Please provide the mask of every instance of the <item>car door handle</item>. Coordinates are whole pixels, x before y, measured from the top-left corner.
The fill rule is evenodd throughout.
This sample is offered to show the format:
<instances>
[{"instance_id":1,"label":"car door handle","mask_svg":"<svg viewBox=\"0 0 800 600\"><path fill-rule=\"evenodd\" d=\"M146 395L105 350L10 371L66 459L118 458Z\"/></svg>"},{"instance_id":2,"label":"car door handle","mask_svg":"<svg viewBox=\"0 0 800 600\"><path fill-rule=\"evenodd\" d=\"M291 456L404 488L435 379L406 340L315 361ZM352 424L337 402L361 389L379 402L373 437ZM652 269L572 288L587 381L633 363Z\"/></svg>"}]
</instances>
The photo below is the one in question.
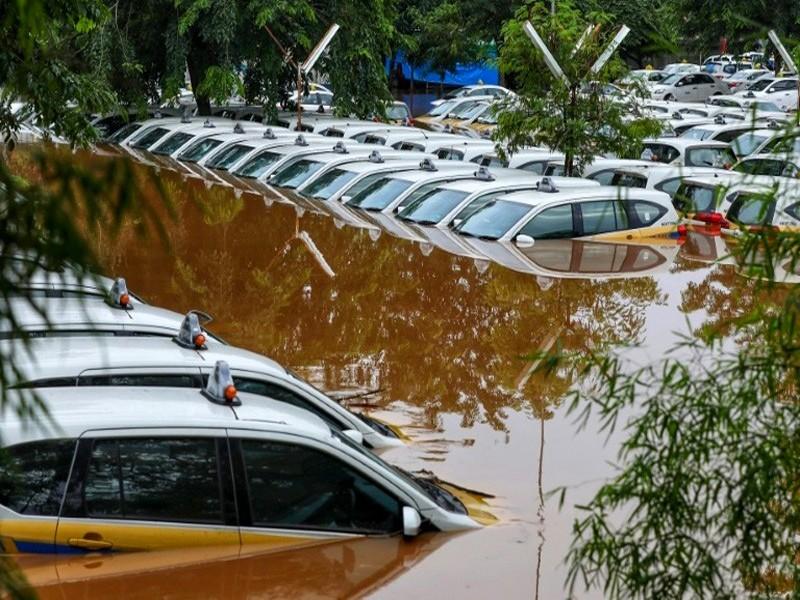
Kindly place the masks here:
<instances>
[{"instance_id":1,"label":"car door handle","mask_svg":"<svg viewBox=\"0 0 800 600\"><path fill-rule=\"evenodd\" d=\"M100 539L96 539L88 537L84 537L82 538L72 538L68 539L68 545L74 547L89 550L103 550L112 548L113 544L110 542Z\"/></svg>"}]
</instances>

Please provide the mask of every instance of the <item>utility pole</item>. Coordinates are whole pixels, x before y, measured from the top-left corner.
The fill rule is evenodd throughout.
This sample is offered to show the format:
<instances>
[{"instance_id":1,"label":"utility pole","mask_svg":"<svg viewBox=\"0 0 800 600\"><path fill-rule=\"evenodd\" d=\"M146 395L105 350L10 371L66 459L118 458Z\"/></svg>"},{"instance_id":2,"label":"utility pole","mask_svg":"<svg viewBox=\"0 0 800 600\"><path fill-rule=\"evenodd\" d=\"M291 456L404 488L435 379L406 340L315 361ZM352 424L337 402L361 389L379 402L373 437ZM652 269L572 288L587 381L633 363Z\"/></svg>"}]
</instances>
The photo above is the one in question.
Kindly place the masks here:
<instances>
[{"instance_id":1,"label":"utility pole","mask_svg":"<svg viewBox=\"0 0 800 600\"><path fill-rule=\"evenodd\" d=\"M798 81L798 104L796 112L798 120L800 117L800 74L791 56L782 43L774 30L770 30L768 33L768 37L777 50L783 61L794 73Z\"/></svg>"}]
</instances>

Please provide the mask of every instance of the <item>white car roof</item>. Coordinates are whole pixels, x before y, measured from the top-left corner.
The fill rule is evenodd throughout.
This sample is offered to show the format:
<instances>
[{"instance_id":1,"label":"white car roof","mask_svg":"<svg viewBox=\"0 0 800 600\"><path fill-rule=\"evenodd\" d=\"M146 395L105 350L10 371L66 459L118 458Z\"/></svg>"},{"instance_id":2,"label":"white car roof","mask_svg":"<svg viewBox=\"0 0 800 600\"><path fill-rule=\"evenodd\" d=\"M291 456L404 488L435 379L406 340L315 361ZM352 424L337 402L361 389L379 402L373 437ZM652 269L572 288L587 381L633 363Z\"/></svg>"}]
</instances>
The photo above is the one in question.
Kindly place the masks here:
<instances>
[{"instance_id":1,"label":"white car roof","mask_svg":"<svg viewBox=\"0 0 800 600\"><path fill-rule=\"evenodd\" d=\"M94 328L100 331L116 330L121 331L151 333L163 335L173 335L177 333L185 316L170 310L140 303L135 304L131 309L116 308L102 301L73 298L56 299L35 298L31 301L20 298L11 298L8 302L8 310L13 314L18 326L25 330L74 330L78 328ZM0 320L0 334L11 331L10 322Z\"/></svg>"},{"instance_id":2,"label":"white car roof","mask_svg":"<svg viewBox=\"0 0 800 600\"><path fill-rule=\"evenodd\" d=\"M286 369L272 359L237 347L216 344L205 350L195 350L182 347L170 339L159 337L133 337L126 339L123 347L115 338L85 336L87 337L39 338L28 341L30 352L20 351L17 366L27 379L72 377L90 369L173 368L213 368L217 360L227 360L233 370L245 370L278 376L284 378L288 375ZM19 342L6 340L1 342L15 350Z\"/></svg>"},{"instance_id":3,"label":"white car roof","mask_svg":"<svg viewBox=\"0 0 800 600\"><path fill-rule=\"evenodd\" d=\"M348 163L338 166L342 170L358 174L363 173L368 173L373 171L377 173L383 172L390 173L394 170L399 169L409 169L418 170L422 157L428 156L413 152L405 151L401 154L408 156L408 160L403 156L390 156L386 162L378 163L370 161L367 157L363 157ZM454 161L441 161L444 162L456 162Z\"/></svg>"},{"instance_id":4,"label":"white car roof","mask_svg":"<svg viewBox=\"0 0 800 600\"><path fill-rule=\"evenodd\" d=\"M631 188L620 186L598 186L587 188L572 188L560 190L556 192L528 191L515 192L502 196L499 200L515 202L535 206L547 203L569 201L584 201L598 199L618 198L622 199L633 196L638 200L649 200L662 205L671 205L671 200L668 195L663 192L636 188Z\"/></svg>"},{"instance_id":5,"label":"white car roof","mask_svg":"<svg viewBox=\"0 0 800 600\"><path fill-rule=\"evenodd\" d=\"M663 144L672 146L683 151L697 147L706 147L729 148L729 144L727 143L710 140L696 140L679 137L672 137L670 138L656 138L644 140L644 144Z\"/></svg>"},{"instance_id":6,"label":"white car roof","mask_svg":"<svg viewBox=\"0 0 800 600\"><path fill-rule=\"evenodd\" d=\"M320 439L330 439L330 428L320 418L305 410L277 401L247 393L238 393L242 407L222 406L209 401L198 389L82 386L73 388L44 388L36 391L48 413L48 418L39 422L7 410L0 418L2 424L4 445L11 445L27 441L68 437L75 438L90 430L144 429L159 428L228 428L238 426L253 430L282 432Z\"/></svg>"},{"instance_id":7,"label":"white car roof","mask_svg":"<svg viewBox=\"0 0 800 600\"><path fill-rule=\"evenodd\" d=\"M386 176L393 179L399 179L412 182L424 181L428 179L432 179L457 175L462 175L465 173L476 173L479 167L472 163L457 161L439 160L433 163L437 167L436 171L424 169L411 170L394 174L395 173L387 173Z\"/></svg>"}]
</instances>

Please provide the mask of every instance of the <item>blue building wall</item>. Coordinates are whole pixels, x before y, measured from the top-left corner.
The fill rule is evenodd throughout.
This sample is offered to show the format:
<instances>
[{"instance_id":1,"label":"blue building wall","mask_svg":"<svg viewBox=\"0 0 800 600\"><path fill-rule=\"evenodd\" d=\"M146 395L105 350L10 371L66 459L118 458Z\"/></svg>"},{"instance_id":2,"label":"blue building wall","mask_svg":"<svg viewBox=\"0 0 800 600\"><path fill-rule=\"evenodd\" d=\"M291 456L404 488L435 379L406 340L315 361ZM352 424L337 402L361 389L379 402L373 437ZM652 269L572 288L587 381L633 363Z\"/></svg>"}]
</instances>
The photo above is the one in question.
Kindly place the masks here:
<instances>
[{"instance_id":1,"label":"blue building wall","mask_svg":"<svg viewBox=\"0 0 800 600\"><path fill-rule=\"evenodd\" d=\"M459 64L454 72L447 72L444 81L445 85L452 86L459 86L475 84L481 81L485 84L499 84L500 79L497 67L488 63L475 63L464 65ZM413 73L413 79L418 82L426 82L438 85L440 81L438 74L430 70L426 64L417 68ZM404 78L408 80L412 79L412 71L403 53L399 52L396 56L396 63L401 65ZM386 67L387 75L391 61L387 61Z\"/></svg>"}]
</instances>

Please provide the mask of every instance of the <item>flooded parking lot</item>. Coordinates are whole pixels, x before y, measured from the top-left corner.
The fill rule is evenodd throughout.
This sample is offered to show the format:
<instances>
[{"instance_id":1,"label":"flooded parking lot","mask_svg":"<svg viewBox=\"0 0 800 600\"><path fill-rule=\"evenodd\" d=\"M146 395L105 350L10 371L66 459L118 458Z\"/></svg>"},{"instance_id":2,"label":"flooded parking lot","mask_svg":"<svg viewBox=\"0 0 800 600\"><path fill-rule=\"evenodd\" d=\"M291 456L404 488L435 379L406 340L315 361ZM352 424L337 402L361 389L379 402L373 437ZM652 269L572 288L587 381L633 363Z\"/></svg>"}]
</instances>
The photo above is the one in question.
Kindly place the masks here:
<instances>
[{"instance_id":1,"label":"flooded parking lot","mask_svg":"<svg viewBox=\"0 0 800 600\"><path fill-rule=\"evenodd\" d=\"M500 521L479 531L457 535L425 534L416 539L357 539L282 553L259 553L257 549L201 549L125 555L20 559L42 598L134 598L355 597L431 597L445 592L468 598L565 598L563 559L569 546L574 505L586 501L611 469L616 444L591 427L580 431L563 403L565 394L576 382L571 371L558 371L548 379L535 372L534 353L560 348L577 353L638 342L637 361L664 354L688 327L715 326L736 314L738 305L749 303L751 283L737 275L733 267L711 264L726 253L720 237L693 232L683 246L667 238L657 245L617 245L568 242L536 245L499 263L446 252L432 243L418 243L399 238L378 227L357 228L279 196L257 195L181 177L165 170L160 174L175 197L178 216L166 225L171 249L125 234L119 242L98 241L109 275L124 275L131 289L150 302L181 312L199 308L215 316L210 329L232 343L275 358L352 407L399 425L411 438L406 446L385 452L383 457L409 470L433 470L441 479L493 495L487 507ZM546 492L560 486L570 487L563 510Z\"/></svg>"}]
</instances>

